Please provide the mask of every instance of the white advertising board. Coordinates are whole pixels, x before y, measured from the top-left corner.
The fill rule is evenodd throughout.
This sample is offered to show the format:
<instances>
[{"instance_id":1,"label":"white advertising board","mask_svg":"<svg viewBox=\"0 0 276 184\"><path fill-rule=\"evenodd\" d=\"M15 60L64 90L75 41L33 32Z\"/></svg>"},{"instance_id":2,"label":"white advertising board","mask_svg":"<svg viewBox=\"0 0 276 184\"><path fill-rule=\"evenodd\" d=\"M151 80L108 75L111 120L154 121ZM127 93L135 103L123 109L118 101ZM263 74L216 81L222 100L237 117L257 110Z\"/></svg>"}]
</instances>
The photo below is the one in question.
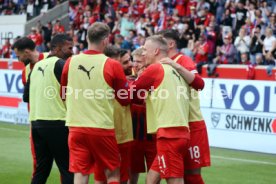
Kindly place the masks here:
<instances>
[{"instance_id":1,"label":"white advertising board","mask_svg":"<svg viewBox=\"0 0 276 184\"><path fill-rule=\"evenodd\" d=\"M27 104L23 102L22 103L23 88L22 79L21 81L22 75L22 71L18 70L0 70L0 121L7 122L16 123L27 124L28 122L28 113Z\"/></svg>"},{"instance_id":2,"label":"white advertising board","mask_svg":"<svg viewBox=\"0 0 276 184\"><path fill-rule=\"evenodd\" d=\"M1 70L0 68L0 96L13 97L22 97L23 92L24 88L22 82L22 71L18 70Z\"/></svg>"},{"instance_id":3,"label":"white advertising board","mask_svg":"<svg viewBox=\"0 0 276 184\"><path fill-rule=\"evenodd\" d=\"M206 122L211 146L260 152L276 154L276 83L272 81L233 80L219 79L205 79L205 88L203 92L201 92L201 109ZM205 90L210 94L209 98L206 98Z\"/></svg>"},{"instance_id":4,"label":"white advertising board","mask_svg":"<svg viewBox=\"0 0 276 184\"><path fill-rule=\"evenodd\" d=\"M24 36L25 28L25 24L27 20L27 19L26 15L8 15L6 16L0 16L0 46L4 44L5 43L5 39L9 38L12 40L18 36Z\"/></svg>"}]
</instances>

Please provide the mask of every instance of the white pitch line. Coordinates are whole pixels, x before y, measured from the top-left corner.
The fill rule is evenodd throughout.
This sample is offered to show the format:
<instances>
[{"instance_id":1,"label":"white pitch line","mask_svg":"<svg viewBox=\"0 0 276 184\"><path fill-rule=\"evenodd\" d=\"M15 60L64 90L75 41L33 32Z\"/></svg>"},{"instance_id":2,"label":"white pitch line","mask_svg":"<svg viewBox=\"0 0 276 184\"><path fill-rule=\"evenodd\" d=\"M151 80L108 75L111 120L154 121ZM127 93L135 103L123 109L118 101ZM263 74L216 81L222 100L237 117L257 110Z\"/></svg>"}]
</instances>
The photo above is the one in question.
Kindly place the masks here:
<instances>
[{"instance_id":1,"label":"white pitch line","mask_svg":"<svg viewBox=\"0 0 276 184\"><path fill-rule=\"evenodd\" d=\"M243 159L230 157L226 157L222 156L212 155L211 158L221 159L226 160L238 161L242 162L253 163L259 164L270 165L276 166L276 163L272 162L260 161L255 160Z\"/></svg>"},{"instance_id":2,"label":"white pitch line","mask_svg":"<svg viewBox=\"0 0 276 184\"><path fill-rule=\"evenodd\" d=\"M8 128L0 127L0 130L2 130L14 132L27 133L29 133L29 131L19 130L14 129L10 128Z\"/></svg>"}]
</instances>

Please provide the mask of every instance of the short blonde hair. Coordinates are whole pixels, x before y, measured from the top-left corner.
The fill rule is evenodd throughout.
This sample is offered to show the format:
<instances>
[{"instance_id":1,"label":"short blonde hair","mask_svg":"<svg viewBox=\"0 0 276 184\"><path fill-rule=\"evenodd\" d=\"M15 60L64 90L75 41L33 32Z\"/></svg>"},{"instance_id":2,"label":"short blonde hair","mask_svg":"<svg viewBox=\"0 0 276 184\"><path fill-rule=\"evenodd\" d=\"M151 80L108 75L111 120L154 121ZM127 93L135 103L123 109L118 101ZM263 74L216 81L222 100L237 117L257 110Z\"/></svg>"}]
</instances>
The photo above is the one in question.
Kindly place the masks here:
<instances>
[{"instance_id":1,"label":"short blonde hair","mask_svg":"<svg viewBox=\"0 0 276 184\"><path fill-rule=\"evenodd\" d=\"M162 51L167 53L169 49L168 46L168 45L165 38L163 36L159 35L154 35L149 37L145 40L147 41L151 41L157 45L158 45L159 49Z\"/></svg>"},{"instance_id":2,"label":"short blonde hair","mask_svg":"<svg viewBox=\"0 0 276 184\"><path fill-rule=\"evenodd\" d=\"M144 48L140 47L136 49L130 54L133 56L142 56L143 50L143 49Z\"/></svg>"}]
</instances>

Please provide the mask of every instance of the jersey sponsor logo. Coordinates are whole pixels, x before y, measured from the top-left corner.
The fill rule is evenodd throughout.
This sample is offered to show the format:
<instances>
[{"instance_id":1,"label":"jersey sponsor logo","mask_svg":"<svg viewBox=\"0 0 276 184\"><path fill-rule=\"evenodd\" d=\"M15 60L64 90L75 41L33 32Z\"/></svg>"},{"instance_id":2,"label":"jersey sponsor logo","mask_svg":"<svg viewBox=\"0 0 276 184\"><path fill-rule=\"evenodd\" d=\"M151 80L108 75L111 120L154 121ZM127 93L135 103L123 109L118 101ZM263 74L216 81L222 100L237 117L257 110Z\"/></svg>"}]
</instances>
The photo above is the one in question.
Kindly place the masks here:
<instances>
[{"instance_id":1,"label":"jersey sponsor logo","mask_svg":"<svg viewBox=\"0 0 276 184\"><path fill-rule=\"evenodd\" d=\"M212 118L212 122L213 128L218 129L230 131L234 131L251 133L268 134L276 134L276 118L271 116L251 115L240 114L220 113L214 112L211 114ZM212 117L214 116L215 118Z\"/></svg>"},{"instance_id":2,"label":"jersey sponsor logo","mask_svg":"<svg viewBox=\"0 0 276 184\"><path fill-rule=\"evenodd\" d=\"M78 68L80 70L86 73L90 81L90 73L94 67L93 65L90 69L91 70L87 70L83 65L79 65Z\"/></svg>"},{"instance_id":3,"label":"jersey sponsor logo","mask_svg":"<svg viewBox=\"0 0 276 184\"><path fill-rule=\"evenodd\" d=\"M44 78L44 72L48 65L47 64L44 68L43 70L42 67L38 67L38 71L41 71Z\"/></svg>"}]
</instances>

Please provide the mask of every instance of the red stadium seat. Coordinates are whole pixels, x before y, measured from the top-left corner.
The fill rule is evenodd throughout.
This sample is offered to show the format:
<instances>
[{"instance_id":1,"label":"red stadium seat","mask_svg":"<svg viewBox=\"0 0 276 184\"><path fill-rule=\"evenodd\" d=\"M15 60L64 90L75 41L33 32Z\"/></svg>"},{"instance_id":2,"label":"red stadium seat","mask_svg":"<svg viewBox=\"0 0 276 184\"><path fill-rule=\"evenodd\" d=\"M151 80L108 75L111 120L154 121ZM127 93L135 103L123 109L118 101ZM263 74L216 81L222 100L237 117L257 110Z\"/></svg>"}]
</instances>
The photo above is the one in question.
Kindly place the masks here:
<instances>
[{"instance_id":1,"label":"red stadium seat","mask_svg":"<svg viewBox=\"0 0 276 184\"><path fill-rule=\"evenodd\" d=\"M25 67L23 63L21 62L13 62L12 64L12 68L15 70L23 70L24 66Z\"/></svg>"},{"instance_id":2,"label":"red stadium seat","mask_svg":"<svg viewBox=\"0 0 276 184\"><path fill-rule=\"evenodd\" d=\"M8 69L8 62L6 61L0 61L0 69Z\"/></svg>"}]
</instances>

